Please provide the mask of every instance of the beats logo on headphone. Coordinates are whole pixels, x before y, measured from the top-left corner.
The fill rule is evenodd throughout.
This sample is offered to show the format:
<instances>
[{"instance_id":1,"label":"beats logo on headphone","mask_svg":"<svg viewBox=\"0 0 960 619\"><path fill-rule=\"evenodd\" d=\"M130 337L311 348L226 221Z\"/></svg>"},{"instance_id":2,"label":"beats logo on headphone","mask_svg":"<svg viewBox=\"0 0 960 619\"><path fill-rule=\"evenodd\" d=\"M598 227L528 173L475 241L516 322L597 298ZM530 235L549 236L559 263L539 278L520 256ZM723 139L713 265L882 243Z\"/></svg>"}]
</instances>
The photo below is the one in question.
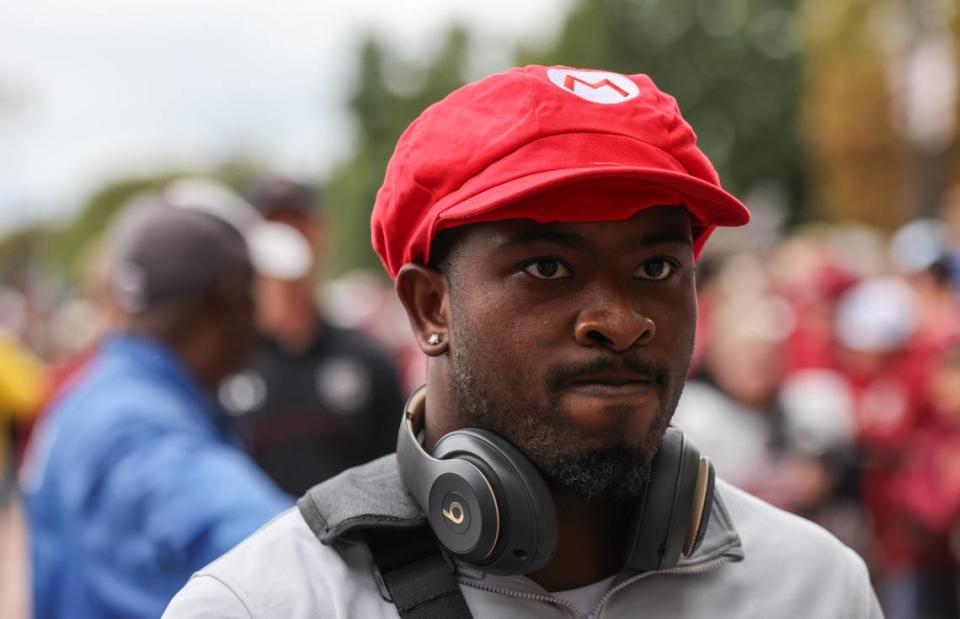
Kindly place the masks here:
<instances>
[{"instance_id":1,"label":"beats logo on headphone","mask_svg":"<svg viewBox=\"0 0 960 619\"><path fill-rule=\"evenodd\" d=\"M477 428L466 428L444 435L428 455L417 437L423 428L426 392L423 387L410 397L399 431L397 452L400 474L407 489L424 511L437 540L456 559L495 575L526 574L542 568L552 557L558 542L557 517L553 499L540 472L516 447L495 433ZM667 429L653 464L651 481L637 500L625 555L625 567L645 571L661 569L675 565L681 554L688 556L699 546L707 527L714 493L714 471L712 465L680 431L672 427Z\"/></svg>"}]
</instances>

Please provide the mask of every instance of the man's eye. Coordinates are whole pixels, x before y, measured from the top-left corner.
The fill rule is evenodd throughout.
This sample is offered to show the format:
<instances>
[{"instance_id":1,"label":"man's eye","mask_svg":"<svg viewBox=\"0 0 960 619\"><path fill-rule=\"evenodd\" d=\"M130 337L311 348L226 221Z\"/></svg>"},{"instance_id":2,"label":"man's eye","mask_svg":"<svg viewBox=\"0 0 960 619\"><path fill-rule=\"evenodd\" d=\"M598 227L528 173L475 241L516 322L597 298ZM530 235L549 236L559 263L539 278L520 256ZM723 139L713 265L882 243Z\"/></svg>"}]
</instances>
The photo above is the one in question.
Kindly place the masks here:
<instances>
[{"instance_id":1,"label":"man's eye","mask_svg":"<svg viewBox=\"0 0 960 619\"><path fill-rule=\"evenodd\" d=\"M676 267L671 261L663 258L656 258L643 263L636 272L636 276L643 279L656 280L663 280L668 278L674 271Z\"/></svg>"},{"instance_id":2,"label":"man's eye","mask_svg":"<svg viewBox=\"0 0 960 619\"><path fill-rule=\"evenodd\" d=\"M527 273L536 278L549 280L566 278L570 276L570 272L568 268L558 261L554 260L539 260L529 264L524 269Z\"/></svg>"}]
</instances>

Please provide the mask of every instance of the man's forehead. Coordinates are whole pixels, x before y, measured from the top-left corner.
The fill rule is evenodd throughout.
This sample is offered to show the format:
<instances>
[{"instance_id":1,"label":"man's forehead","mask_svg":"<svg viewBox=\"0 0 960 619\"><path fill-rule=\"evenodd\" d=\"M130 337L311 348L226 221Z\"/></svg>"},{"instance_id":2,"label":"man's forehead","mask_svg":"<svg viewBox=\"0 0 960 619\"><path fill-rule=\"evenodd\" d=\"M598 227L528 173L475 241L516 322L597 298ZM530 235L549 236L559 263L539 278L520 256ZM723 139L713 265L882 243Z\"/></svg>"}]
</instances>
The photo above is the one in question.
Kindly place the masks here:
<instances>
[{"instance_id":1,"label":"man's forehead","mask_svg":"<svg viewBox=\"0 0 960 619\"><path fill-rule=\"evenodd\" d=\"M515 246L530 243L553 243L566 246L588 246L606 242L636 245L655 245L673 243L692 246L692 224L690 215L683 207L665 205L644 209L627 220L611 221L539 222L529 219L509 219L470 226L466 234L476 242L495 247Z\"/></svg>"}]
</instances>

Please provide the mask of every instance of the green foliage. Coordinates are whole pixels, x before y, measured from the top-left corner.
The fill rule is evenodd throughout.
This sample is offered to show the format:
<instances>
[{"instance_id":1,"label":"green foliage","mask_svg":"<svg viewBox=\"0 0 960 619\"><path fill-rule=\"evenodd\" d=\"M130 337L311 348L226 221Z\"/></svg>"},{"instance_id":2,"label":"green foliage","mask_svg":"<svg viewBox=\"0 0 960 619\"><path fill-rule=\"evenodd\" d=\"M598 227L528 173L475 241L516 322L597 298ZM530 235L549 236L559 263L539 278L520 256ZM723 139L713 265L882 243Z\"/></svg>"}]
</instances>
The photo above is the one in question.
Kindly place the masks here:
<instances>
[{"instance_id":1,"label":"green foliage","mask_svg":"<svg viewBox=\"0 0 960 619\"><path fill-rule=\"evenodd\" d=\"M955 103L954 112L955 116L958 120L954 127L954 133L951 146L948 152L948 162L947 166L948 174L948 178L947 183L948 187L960 187L960 96ZM950 21L950 28L955 44L955 60L956 66L960 67L960 10L957 10Z\"/></svg>"},{"instance_id":2,"label":"green foliage","mask_svg":"<svg viewBox=\"0 0 960 619\"><path fill-rule=\"evenodd\" d=\"M0 239L0 282L10 282L20 279L29 271L38 270L59 281L76 281L82 268L82 260L93 244L98 242L108 227L110 221L126 202L139 193L157 189L175 178L192 174L185 171L172 171L145 177L125 178L109 182L95 192L69 222L60 227L39 225L15 231ZM234 157L207 174L230 185L242 193L263 173L263 167L256 162Z\"/></svg>"},{"instance_id":3,"label":"green foliage","mask_svg":"<svg viewBox=\"0 0 960 619\"><path fill-rule=\"evenodd\" d=\"M20 280L30 272L39 271L59 281L75 279L78 274L80 258L89 246L98 239L109 220L122 204L133 195L158 184L170 177L159 178L127 179L108 184L94 194L76 216L63 226L38 225L15 231L0 239L0 264L5 265L0 275L0 281L10 282Z\"/></svg>"},{"instance_id":4,"label":"green foliage","mask_svg":"<svg viewBox=\"0 0 960 619\"><path fill-rule=\"evenodd\" d=\"M49 230L42 226L36 225L15 230L0 240L0 283L18 282L26 273L42 248L48 244Z\"/></svg>"},{"instance_id":5,"label":"green foliage","mask_svg":"<svg viewBox=\"0 0 960 619\"><path fill-rule=\"evenodd\" d=\"M333 173L326 189L327 207L331 217L333 246L329 268L335 273L359 266L379 267L379 263L371 248L369 221L377 190L382 182L388 159L399 136L422 110L464 83L468 43L467 33L461 28L455 27L450 30L440 51L432 63L422 66L405 60L385 50L371 37L362 48L358 84L351 100L351 109L359 127L353 155Z\"/></svg>"},{"instance_id":6,"label":"green foliage","mask_svg":"<svg viewBox=\"0 0 960 619\"><path fill-rule=\"evenodd\" d=\"M107 185L95 193L80 212L66 227L51 232L48 243L44 253L53 264L72 272L76 261L88 244L100 236L113 216L126 201L136 194L157 186L168 178L145 178L125 179Z\"/></svg>"},{"instance_id":7,"label":"green foliage","mask_svg":"<svg viewBox=\"0 0 960 619\"><path fill-rule=\"evenodd\" d=\"M809 144L814 156L813 174L816 181L818 213L821 217L836 220L859 220L892 227L904 219L904 169L907 161L904 141L892 125L893 114L887 79L889 71L886 54L875 32L883 5L891 5L884 0L812 0L804 9L805 46L809 60L802 103Z\"/></svg>"},{"instance_id":8,"label":"green foliage","mask_svg":"<svg viewBox=\"0 0 960 619\"><path fill-rule=\"evenodd\" d=\"M520 49L519 63L556 64L607 69L623 73L647 73L659 87L675 96L684 115L699 135L698 144L712 160L728 190L740 193L757 184L773 180L782 183L794 209L803 207L806 163L799 133L797 102L801 75L800 49L795 30L796 0L582 0L576 4L556 41L545 49Z\"/></svg>"}]
</instances>

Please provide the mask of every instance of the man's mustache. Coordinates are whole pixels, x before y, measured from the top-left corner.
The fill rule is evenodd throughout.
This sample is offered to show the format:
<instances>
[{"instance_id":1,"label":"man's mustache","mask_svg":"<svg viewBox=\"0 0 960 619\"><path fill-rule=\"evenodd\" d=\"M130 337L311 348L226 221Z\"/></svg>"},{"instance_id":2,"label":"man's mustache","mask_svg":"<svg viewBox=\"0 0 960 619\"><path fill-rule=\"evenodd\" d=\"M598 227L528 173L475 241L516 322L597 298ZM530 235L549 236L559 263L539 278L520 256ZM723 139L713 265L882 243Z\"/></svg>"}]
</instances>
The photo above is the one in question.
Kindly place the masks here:
<instances>
[{"instance_id":1,"label":"man's mustache","mask_svg":"<svg viewBox=\"0 0 960 619\"><path fill-rule=\"evenodd\" d=\"M635 374L643 379L652 381L662 390L667 383L670 376L669 369L663 365L644 360L636 356L622 355L613 356L607 355L594 358L588 361L555 365L548 370L545 380L546 387L552 392L556 392L576 382L580 382L586 377L601 374Z\"/></svg>"}]
</instances>

